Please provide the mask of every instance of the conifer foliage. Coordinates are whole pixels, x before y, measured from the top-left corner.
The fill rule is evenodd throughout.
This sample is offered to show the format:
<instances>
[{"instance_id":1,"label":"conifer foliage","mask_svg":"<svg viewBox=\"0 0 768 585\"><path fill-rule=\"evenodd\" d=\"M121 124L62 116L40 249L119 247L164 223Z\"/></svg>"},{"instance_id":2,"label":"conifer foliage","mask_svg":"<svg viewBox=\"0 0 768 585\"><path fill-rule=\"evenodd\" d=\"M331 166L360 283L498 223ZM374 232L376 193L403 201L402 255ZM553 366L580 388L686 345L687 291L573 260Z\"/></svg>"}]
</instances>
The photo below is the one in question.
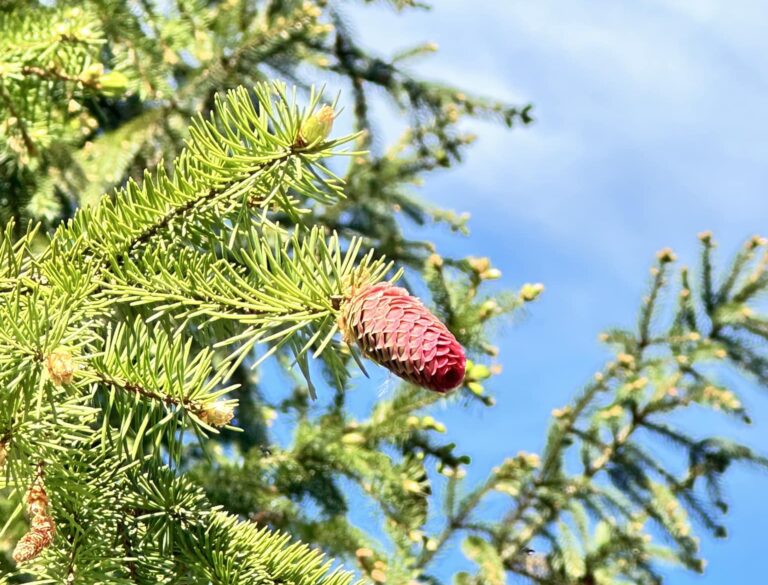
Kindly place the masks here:
<instances>
[{"instance_id":1,"label":"conifer foliage","mask_svg":"<svg viewBox=\"0 0 768 585\"><path fill-rule=\"evenodd\" d=\"M322 163L343 141L326 142L295 148L300 127L315 114L313 108L302 114L279 85L257 87L259 113L246 91L231 92L209 120L195 122L188 144L169 173L162 169L80 211L53 234L45 251L36 255L31 248L34 230L14 242L10 223L3 239L2 359L4 443L8 484L26 497L30 528L16 546L13 559L39 576L59 581L115 580L174 581L188 567L187 581L256 582L260 574L278 583L293 574L299 582L343 583L348 578L340 573L325 577L318 555L301 552L301 559L264 557L258 549L276 537L235 521L207 503L202 493L179 474L185 437L196 435L201 441L231 421L234 404L224 399L226 377L258 343L270 347L265 357L286 345L307 372L307 351L317 356L332 343L338 314L331 298L344 294L346 283L372 284L390 268L369 254L357 259L358 241L342 254L337 237L326 241L321 230L296 227L291 235L269 219L271 210L298 217L309 200L329 202L339 195L338 184ZM338 358L325 360L341 381L344 364ZM230 564L241 555L248 557L243 563Z\"/></svg>"},{"instance_id":2,"label":"conifer foliage","mask_svg":"<svg viewBox=\"0 0 768 585\"><path fill-rule=\"evenodd\" d=\"M445 439L437 408L495 404L488 390L499 368L489 331L496 321L536 299L544 287L527 283L516 292L485 292L499 273L486 257L449 258L409 234L429 221L465 233L467 218L417 199L410 188L431 171L453 165L473 138L457 126L464 116L488 116L510 125L530 122L530 106L513 107L409 75L406 60L435 49L428 44L385 59L358 44L338 4L321 0L98 0L45 2L0 0L0 317L0 582L348 585L353 583L499 585L516 578L549 585L661 584L661 564L671 562L701 572L697 529L724 537L728 505L720 479L735 462L766 466L765 457L728 438L696 435L674 422L683 410L708 407L748 424L743 398L723 382L733 370L768 385L768 317L760 313L759 297L768 290L768 241L753 236L721 275L715 268L713 235L701 233L702 260L696 274L678 270L671 250L660 251L634 330L609 330L601 337L616 354L571 403L555 411L540 454L513 454L480 480L460 447ZM373 89L399 106L410 124L396 145L378 150L369 106ZM405 381L362 407L350 400L373 360ZM354 134L335 137L340 105L311 88L315 77L329 80L349 107ZM462 570L448 575L440 560L462 551ZM409 292L421 280L428 289L424 304ZM483 512L488 500L505 509L493 518ZM390 3L405 12L423 3L400 1Z\"/></svg>"}]
</instances>

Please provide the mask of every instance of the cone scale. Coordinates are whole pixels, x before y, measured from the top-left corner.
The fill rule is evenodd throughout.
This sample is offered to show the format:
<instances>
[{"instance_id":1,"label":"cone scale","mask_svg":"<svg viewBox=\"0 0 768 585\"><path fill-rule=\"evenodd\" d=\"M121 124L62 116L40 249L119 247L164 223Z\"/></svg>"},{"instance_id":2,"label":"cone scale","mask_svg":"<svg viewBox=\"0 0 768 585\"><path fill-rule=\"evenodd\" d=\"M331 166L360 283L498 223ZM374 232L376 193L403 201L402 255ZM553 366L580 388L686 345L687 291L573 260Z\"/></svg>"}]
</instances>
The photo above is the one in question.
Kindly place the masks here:
<instances>
[{"instance_id":1,"label":"cone scale","mask_svg":"<svg viewBox=\"0 0 768 585\"><path fill-rule=\"evenodd\" d=\"M341 307L340 326L347 343L356 342L367 357L407 381L436 392L445 393L459 386L464 378L466 363L464 350L452 334L417 298L410 295L405 289L386 283L381 283L357 290Z\"/></svg>"}]
</instances>

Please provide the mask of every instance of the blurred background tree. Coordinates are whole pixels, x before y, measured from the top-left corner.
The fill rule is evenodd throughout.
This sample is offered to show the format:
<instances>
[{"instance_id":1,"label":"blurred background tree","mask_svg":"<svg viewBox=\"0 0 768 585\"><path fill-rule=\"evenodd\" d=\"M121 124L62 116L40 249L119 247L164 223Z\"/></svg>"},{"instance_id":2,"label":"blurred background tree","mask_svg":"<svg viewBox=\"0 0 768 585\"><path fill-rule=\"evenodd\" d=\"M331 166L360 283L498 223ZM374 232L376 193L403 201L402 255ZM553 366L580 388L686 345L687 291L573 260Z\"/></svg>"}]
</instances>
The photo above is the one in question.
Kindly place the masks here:
<instances>
[{"instance_id":1,"label":"blurred background tree","mask_svg":"<svg viewBox=\"0 0 768 585\"><path fill-rule=\"evenodd\" d=\"M541 285L526 284L514 293L487 289L498 273L487 258L445 258L422 234L429 223L464 234L468 218L418 198L414 190L430 172L455 165L474 137L460 130L466 116L489 117L511 127L531 123L531 107L485 99L464 88L421 80L408 73L408 61L436 50L430 43L392 55L376 55L362 47L344 16L344 2L226 0L36 2L4 0L0 2L0 215L5 223L14 218L18 238L31 218L50 230L104 193L172 160L183 147L190 117L210 114L216 94L276 77L309 91L310 84L325 81L347 107L338 125L361 131L356 147L363 153L335 169L345 182L346 199L334 205L315 205L301 221L337 231L345 242L356 236L406 269L405 282L430 302L472 356L464 386L448 399L408 386L387 390L371 411L357 409L348 392L320 385L318 401L311 401L305 380L291 374L289 355L275 355L280 368L251 370L256 352L235 373L238 425L244 432L223 431L211 453L189 444L183 469L215 503L259 525L282 530L352 565L367 579L383 583L504 583L512 572L538 583L659 583L659 562L678 562L695 571L704 569L693 528L725 534L721 516L728 510L719 479L733 461L766 462L747 447L721 438L691 436L672 425L676 411L701 404L749 421L738 397L721 383L721 372L732 366L768 383L765 318L749 305L767 288L765 240L752 238L721 277L713 272L713 236L702 233L703 261L696 278L682 270L671 293L673 253L661 251L635 329L604 334L617 355L573 403L555 412L543 454L511 453L482 484L463 480L470 463L458 447L441 439L440 404L461 408L473 402L492 407L492 376L498 369L492 324L540 295ZM378 99L396 104L408 126L398 142L387 146L379 141L370 108ZM25 528L10 499L5 505L4 572L13 571L10 552ZM468 560L466 572L448 576L438 567L441 552L461 549ZM500 518L482 514L485 501L502 498L509 511ZM659 438L679 448L683 457L657 457L655 447ZM382 521L360 521L352 512L374 503ZM390 2L397 11L421 10L423 2ZM289 225L297 219L286 214L280 221ZM265 393L265 384L282 390Z\"/></svg>"}]
</instances>

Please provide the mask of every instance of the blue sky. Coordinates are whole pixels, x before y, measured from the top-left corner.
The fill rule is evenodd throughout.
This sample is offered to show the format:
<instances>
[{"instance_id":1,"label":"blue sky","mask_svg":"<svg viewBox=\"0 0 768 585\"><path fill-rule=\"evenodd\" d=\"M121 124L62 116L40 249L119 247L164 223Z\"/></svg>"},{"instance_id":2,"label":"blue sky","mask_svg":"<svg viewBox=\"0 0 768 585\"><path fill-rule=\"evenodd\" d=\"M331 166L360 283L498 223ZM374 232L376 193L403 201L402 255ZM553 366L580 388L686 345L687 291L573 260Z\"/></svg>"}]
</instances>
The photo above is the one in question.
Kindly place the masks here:
<instances>
[{"instance_id":1,"label":"blue sky","mask_svg":"<svg viewBox=\"0 0 768 585\"><path fill-rule=\"evenodd\" d=\"M613 0L439 0L433 12L400 15L387 8L367 8L354 11L356 33L370 46L386 52L428 40L439 43L439 53L412 66L422 76L451 82L513 102L535 102L535 125L510 132L487 123L472 125L480 138L461 168L431 178L420 194L438 203L472 213L472 235L467 241L438 237L449 252L491 256L504 274L502 284L513 287L529 281L546 283L546 294L525 316L499 332L504 372L494 385L499 407L492 410L450 408L444 414L452 436L474 459L472 479L478 480L503 457L522 449L540 450L550 410L566 403L607 357L595 337L606 326L632 324L655 252L666 245L674 248L683 262L695 264L699 230L713 230L724 258L749 235L768 232L768 165L768 66L767 3L759 1L655 0L620 2ZM670 584L754 582L762 572L765 537L762 527L768 525L768 476L738 470L726 481L732 504L727 541L703 540L703 551L710 564L704 577L670 569ZM703 418L693 424L700 433L731 434L768 453L768 399L762 389L747 387L743 396L756 421L748 430L718 418ZM381 129L396 125L395 114L385 111ZM444 557L445 572L454 566L450 552Z\"/></svg>"}]
</instances>

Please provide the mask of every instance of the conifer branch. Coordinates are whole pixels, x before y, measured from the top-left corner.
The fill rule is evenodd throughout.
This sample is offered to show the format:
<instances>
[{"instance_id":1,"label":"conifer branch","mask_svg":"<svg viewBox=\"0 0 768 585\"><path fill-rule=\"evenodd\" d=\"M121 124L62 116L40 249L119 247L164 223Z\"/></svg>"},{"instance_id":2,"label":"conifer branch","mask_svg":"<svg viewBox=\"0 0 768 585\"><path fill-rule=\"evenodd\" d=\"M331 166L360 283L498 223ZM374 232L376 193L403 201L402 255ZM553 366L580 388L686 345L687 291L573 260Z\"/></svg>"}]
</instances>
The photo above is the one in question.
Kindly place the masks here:
<instances>
[{"instance_id":1,"label":"conifer branch","mask_svg":"<svg viewBox=\"0 0 768 585\"><path fill-rule=\"evenodd\" d=\"M711 234L702 234L703 256L696 278L682 270L677 300L664 312L673 254L663 250L632 330L611 329L603 337L616 355L568 406L555 411L542 456L522 452L501 462L474 490L464 483L470 461L440 436L446 427L432 415L444 398L407 386L382 396L360 421L352 416L349 371L358 349L406 379L433 383L418 372L430 341L390 315L422 319L430 333L471 350L472 361L451 352L465 379L455 395L491 407L496 350L488 336L489 323L535 299L542 285L524 285L518 293L482 295L484 283L500 276L487 258L442 258L433 245L403 232L401 217L419 226L437 222L465 233L467 216L432 207L411 191L428 172L455 164L473 137L460 130L464 116L491 117L507 125L531 123L530 105L512 106L448 85L423 81L407 72L407 60L435 50L429 43L382 58L359 43L334 2L166 1L91 0L77 7L13 2L13 13L0 15L0 109L14 108L0 128L0 181L9 195L0 205L1 216L42 218L40 234L11 221L0 237L0 485L11 494L0 506L3 542L14 544L25 534L25 491L45 462L45 487L58 536L18 569L0 559L4 581L103 583L176 582L347 585L352 578L301 545L291 545L283 532L358 566L361 576L377 583L443 583L439 560L461 536L463 553L478 569L454 575L455 585L502 584L510 572L546 585L659 584L658 562L673 561L698 572L703 567L692 531L700 527L721 538L728 503L720 479L734 463L766 467L766 457L738 443L676 427L679 413L696 404L748 423L748 409L718 374L733 365L762 384L768 380L768 321L756 300L768 287L768 255L763 238L751 238L720 276ZM396 143L371 157L338 151L349 140L372 145L371 91L380 91L400 106L410 125ZM309 88L306 75L319 68L350 84L356 137L328 139L337 110ZM423 278L449 331L442 331L411 296L384 282L396 278L384 255ZM354 524L361 497L385 520L386 543ZM250 369L272 355L290 375L285 393ZM215 94L240 85L249 87L276 72L293 82L307 99L306 109L279 83ZM354 154L341 182L325 159L335 154ZM337 386L314 403L310 373ZM432 536L434 494L444 494L444 522ZM77 212L70 208L115 183L122 188ZM652 441L663 440L679 466L655 459ZM483 513L489 500L509 505L495 518ZM251 428L234 440L235 424ZM189 132L182 121L199 112ZM239 389L225 382L236 371ZM397 0L397 8L420 4Z\"/></svg>"},{"instance_id":2,"label":"conifer branch","mask_svg":"<svg viewBox=\"0 0 768 585\"><path fill-rule=\"evenodd\" d=\"M668 330L657 330L654 315L665 290L666 273L675 256L667 249L659 253L649 295L643 300L636 333L618 330L604 334L603 339L616 345L617 356L571 405L557 411L541 464L536 456L521 456L520 462L509 461L459 504L461 522L451 523L422 550L417 558L430 560L456 532L468 533L465 553L480 565L480 576L493 564L543 583L589 583L598 567L618 567L609 560L620 553L626 564L617 573L644 583L655 583L654 555L674 558L692 570L701 571L702 565L687 515L720 538L726 533L715 509L724 507L717 480L731 462L739 460L762 466L767 460L744 446L713 439L700 440L663 422L663 417L695 403L710 406L748 421L742 405L733 392L724 388L696 365L700 362L728 357L761 380L763 354L755 351L750 360L737 340L721 333L727 327L735 333L745 331L765 339L768 334L744 305L734 300L746 281L748 285L760 278L760 262L754 261L765 241L753 238L735 260L715 295L707 292L716 290L713 261L706 256L703 271L711 275L705 280L700 297L703 306L710 298L713 321L710 331L697 330L691 287L684 269L678 309ZM601 561L592 555L592 538L582 517L580 537L573 534L564 519L581 507L589 511L599 531L610 525L617 538L639 543L639 519L651 519L672 538L674 548L643 556L626 555L621 544L603 539ZM690 468L678 478L644 448L638 437L641 428L670 438L690 459ZM509 482L514 505L501 523L489 526L471 520L487 492L506 491ZM565 454L575 446L580 447L582 470L573 472ZM552 546L548 553L529 553L534 538L548 539ZM714 508L705 504L696 489L706 481Z\"/></svg>"}]
</instances>

